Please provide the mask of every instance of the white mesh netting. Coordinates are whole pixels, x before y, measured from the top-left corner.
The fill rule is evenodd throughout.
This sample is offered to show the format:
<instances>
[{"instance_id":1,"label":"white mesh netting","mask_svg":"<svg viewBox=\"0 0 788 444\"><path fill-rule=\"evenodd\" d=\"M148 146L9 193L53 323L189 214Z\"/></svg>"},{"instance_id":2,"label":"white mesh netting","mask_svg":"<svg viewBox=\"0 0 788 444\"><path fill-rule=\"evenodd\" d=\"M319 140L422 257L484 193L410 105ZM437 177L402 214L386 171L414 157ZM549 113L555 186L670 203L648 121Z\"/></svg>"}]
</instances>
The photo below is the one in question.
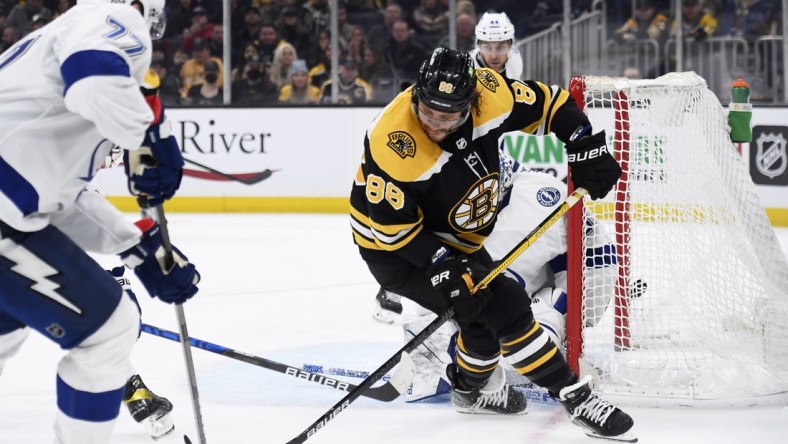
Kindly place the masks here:
<instances>
[{"instance_id":1,"label":"white mesh netting","mask_svg":"<svg viewBox=\"0 0 788 444\"><path fill-rule=\"evenodd\" d=\"M603 200L587 203L584 218L592 212L603 228L584 238L584 246L593 247L611 239L616 248L617 265L607 269L607 276L585 269L583 276L584 308L582 338L583 358L600 371L602 392L692 404L696 401L750 399L788 391L788 261L781 249L736 146L729 139L725 111L702 79L693 73L675 73L652 80L633 81L601 77L585 77L585 107L595 129L604 128L624 171L620 185ZM604 313L594 327L589 313ZM601 263L602 258L584 257L585 264ZM594 234L608 239L591 239Z\"/></svg>"}]
</instances>

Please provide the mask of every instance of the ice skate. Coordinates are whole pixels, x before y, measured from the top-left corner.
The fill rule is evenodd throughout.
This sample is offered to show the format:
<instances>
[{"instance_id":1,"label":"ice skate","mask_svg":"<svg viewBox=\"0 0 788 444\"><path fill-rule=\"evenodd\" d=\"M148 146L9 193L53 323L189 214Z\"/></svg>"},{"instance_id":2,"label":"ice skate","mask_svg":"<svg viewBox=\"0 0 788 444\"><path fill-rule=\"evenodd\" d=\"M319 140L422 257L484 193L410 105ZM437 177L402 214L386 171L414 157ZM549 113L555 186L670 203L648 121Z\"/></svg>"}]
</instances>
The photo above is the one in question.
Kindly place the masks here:
<instances>
[{"instance_id":1,"label":"ice skate","mask_svg":"<svg viewBox=\"0 0 788 444\"><path fill-rule=\"evenodd\" d=\"M559 392L559 400L569 412L572 422L584 428L587 435L591 437L632 443L637 442L637 438L631 430L634 423L630 416L615 406L608 403L592 393L590 386L591 376L587 375L575 384L565 387Z\"/></svg>"},{"instance_id":2,"label":"ice skate","mask_svg":"<svg viewBox=\"0 0 788 444\"><path fill-rule=\"evenodd\" d=\"M401 295L384 290L381 286L376 296L376 308L373 317L376 321L387 324L391 324L398 320L403 310L401 302Z\"/></svg>"},{"instance_id":3,"label":"ice skate","mask_svg":"<svg viewBox=\"0 0 788 444\"><path fill-rule=\"evenodd\" d=\"M506 384L504 371L500 367L496 368L490 378L481 387L466 389L456 365L451 363L447 368L447 374L452 386L452 393L451 398L456 410L461 413L474 414L500 414L511 415L524 414L527 404L526 396L521 392Z\"/></svg>"},{"instance_id":4,"label":"ice skate","mask_svg":"<svg viewBox=\"0 0 788 444\"><path fill-rule=\"evenodd\" d=\"M149 427L149 433L153 439L157 439L165 435L174 430L174 425L171 413L173 406L166 398L158 396L147 388L139 375L134 375L127 381L124 393L124 403L128 408L131 415L134 420L139 423L146 423Z\"/></svg>"}]
</instances>

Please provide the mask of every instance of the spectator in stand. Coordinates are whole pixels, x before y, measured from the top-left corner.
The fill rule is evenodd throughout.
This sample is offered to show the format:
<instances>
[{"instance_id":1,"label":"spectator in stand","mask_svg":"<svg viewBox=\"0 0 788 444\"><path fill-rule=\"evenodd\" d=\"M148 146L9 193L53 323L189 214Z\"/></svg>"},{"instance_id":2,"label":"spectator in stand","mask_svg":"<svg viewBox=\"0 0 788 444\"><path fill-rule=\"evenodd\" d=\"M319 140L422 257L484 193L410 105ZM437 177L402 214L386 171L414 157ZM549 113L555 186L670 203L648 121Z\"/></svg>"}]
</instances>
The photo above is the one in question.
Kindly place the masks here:
<instances>
[{"instance_id":1,"label":"spectator in stand","mask_svg":"<svg viewBox=\"0 0 788 444\"><path fill-rule=\"evenodd\" d=\"M167 25L165 31L165 36L168 38L180 38L184 36L184 32L191 26L192 20L192 11L194 7L191 0L179 0L177 5L173 6L167 6Z\"/></svg>"},{"instance_id":2,"label":"spectator in stand","mask_svg":"<svg viewBox=\"0 0 788 444\"><path fill-rule=\"evenodd\" d=\"M244 75L245 71L244 67L249 60L254 59L260 59L260 55L257 49L257 45L253 42L251 42L246 44L243 49L239 62L232 70L231 75L232 81L238 80Z\"/></svg>"},{"instance_id":3,"label":"spectator in stand","mask_svg":"<svg viewBox=\"0 0 788 444\"><path fill-rule=\"evenodd\" d=\"M182 97L186 97L190 89L194 86L202 84L205 80L204 74L207 63L211 61L215 62L219 69L219 76L217 82L217 87L223 87L222 61L219 58L211 56L207 43L201 40L197 40L193 45L192 58L185 62L180 71L180 76L182 84Z\"/></svg>"},{"instance_id":4,"label":"spectator in stand","mask_svg":"<svg viewBox=\"0 0 788 444\"><path fill-rule=\"evenodd\" d=\"M187 31L181 46L185 51L190 52L196 40L201 40L207 42L210 40L213 26L208 17L207 10L199 4L192 9L192 23L190 27Z\"/></svg>"},{"instance_id":5,"label":"spectator in stand","mask_svg":"<svg viewBox=\"0 0 788 444\"><path fill-rule=\"evenodd\" d=\"M774 1L760 0L723 0L721 6L722 13L720 17L720 30L722 35L742 37L752 42L759 37L766 35L773 35L777 33L780 11Z\"/></svg>"},{"instance_id":6,"label":"spectator in stand","mask_svg":"<svg viewBox=\"0 0 788 444\"><path fill-rule=\"evenodd\" d=\"M211 33L209 37L206 42L208 44L211 55L219 58L224 60L224 31L223 24L216 23L211 26Z\"/></svg>"},{"instance_id":7,"label":"spectator in stand","mask_svg":"<svg viewBox=\"0 0 788 444\"><path fill-rule=\"evenodd\" d=\"M390 1L384 10L383 19L383 24L374 26L369 30L367 42L378 51L383 51L392 39L392 30L395 23L404 19L402 6L398 3L394 1Z\"/></svg>"},{"instance_id":8,"label":"spectator in stand","mask_svg":"<svg viewBox=\"0 0 788 444\"><path fill-rule=\"evenodd\" d=\"M4 51L12 46L22 38L22 34L21 30L15 27L11 26L5 26L3 29L2 36L0 36L0 52Z\"/></svg>"},{"instance_id":9,"label":"spectator in stand","mask_svg":"<svg viewBox=\"0 0 788 444\"><path fill-rule=\"evenodd\" d=\"M352 25L347 22L347 10L344 3L340 2L337 7L337 17L339 34L339 38L342 43L341 44L345 47L349 40L352 29Z\"/></svg>"},{"instance_id":10,"label":"spectator in stand","mask_svg":"<svg viewBox=\"0 0 788 444\"><path fill-rule=\"evenodd\" d=\"M395 75L399 80L412 82L415 81L420 65L428 57L429 52L413 41L411 30L407 22L401 20L394 23L392 30L392 39L386 50L387 60L393 70Z\"/></svg>"},{"instance_id":11,"label":"spectator in stand","mask_svg":"<svg viewBox=\"0 0 788 444\"><path fill-rule=\"evenodd\" d=\"M258 50L263 61L272 64L275 50L282 44L286 42L279 36L273 23L263 23L258 36Z\"/></svg>"},{"instance_id":12,"label":"spectator in stand","mask_svg":"<svg viewBox=\"0 0 788 444\"><path fill-rule=\"evenodd\" d=\"M5 27L6 17L6 11L4 3L0 3L0 36L2 36L3 31ZM2 52L3 48L1 46L0 48L0 52Z\"/></svg>"},{"instance_id":13,"label":"spectator in stand","mask_svg":"<svg viewBox=\"0 0 788 444\"><path fill-rule=\"evenodd\" d=\"M330 12L330 8L327 0L308 0L306 4L302 7L306 10L305 22L310 28L310 33L313 35L318 35L323 30L330 30L330 22L329 18Z\"/></svg>"},{"instance_id":14,"label":"spectator in stand","mask_svg":"<svg viewBox=\"0 0 788 444\"><path fill-rule=\"evenodd\" d=\"M288 6L283 9L281 17L275 22L275 26L280 36L286 41L294 46L298 54L305 54L309 50L312 39L310 34L301 17L298 12L298 8L294 6Z\"/></svg>"},{"instance_id":15,"label":"spectator in stand","mask_svg":"<svg viewBox=\"0 0 788 444\"><path fill-rule=\"evenodd\" d=\"M234 30L234 33L232 43L236 48L243 48L248 44L256 41L260 32L262 26L261 15L259 8L252 6L247 8L244 17L244 26Z\"/></svg>"},{"instance_id":16,"label":"spectator in stand","mask_svg":"<svg viewBox=\"0 0 788 444\"><path fill-rule=\"evenodd\" d=\"M475 33L476 17L466 12L457 14L457 50L465 52L469 52L476 48L476 38ZM449 47L449 36L446 36L437 46Z\"/></svg>"},{"instance_id":17,"label":"spectator in stand","mask_svg":"<svg viewBox=\"0 0 788 444\"><path fill-rule=\"evenodd\" d=\"M287 6L291 6L297 9L301 9L289 0L267 0L265 1L256 1L260 6L261 17L263 23L274 23L281 17L284 10ZM305 11L299 15L304 15Z\"/></svg>"},{"instance_id":18,"label":"spectator in stand","mask_svg":"<svg viewBox=\"0 0 788 444\"><path fill-rule=\"evenodd\" d=\"M171 68L170 72L178 77L180 83L180 74L182 69L185 64L190 58L188 53L179 48L177 48L174 52L171 63L167 65L172 67Z\"/></svg>"},{"instance_id":19,"label":"spectator in stand","mask_svg":"<svg viewBox=\"0 0 788 444\"><path fill-rule=\"evenodd\" d=\"M634 16L626 21L621 27L616 30L616 37L623 42L633 42L637 40L641 40L650 39L662 43L667 39L669 31L668 26L669 19L663 14L657 12L656 4L654 0L641 0L637 3Z\"/></svg>"},{"instance_id":20,"label":"spectator in stand","mask_svg":"<svg viewBox=\"0 0 788 444\"><path fill-rule=\"evenodd\" d=\"M356 62L350 59L344 59L340 63L338 77L338 93L337 104L344 105L359 105L369 103L373 98L372 89L368 83L358 77L358 70ZM333 81L330 79L323 83L320 95L321 96L320 103L325 104L331 104L332 89Z\"/></svg>"},{"instance_id":21,"label":"spectator in stand","mask_svg":"<svg viewBox=\"0 0 788 444\"><path fill-rule=\"evenodd\" d=\"M449 11L445 9L437 0L421 0L420 4L413 12L412 20L414 24L415 34L415 40L421 45L427 48L432 48L436 46L438 41L447 35Z\"/></svg>"},{"instance_id":22,"label":"spectator in stand","mask_svg":"<svg viewBox=\"0 0 788 444\"><path fill-rule=\"evenodd\" d=\"M25 3L21 3L13 7L6 18L6 27L11 27L16 28L21 32L23 36L31 31L33 22L33 17L37 15L49 22L52 18L52 11L44 6L42 0L27 0Z\"/></svg>"},{"instance_id":23,"label":"spectator in stand","mask_svg":"<svg viewBox=\"0 0 788 444\"><path fill-rule=\"evenodd\" d=\"M32 17L30 32L36 31L46 25L49 21L41 14L37 14Z\"/></svg>"},{"instance_id":24,"label":"spectator in stand","mask_svg":"<svg viewBox=\"0 0 788 444\"><path fill-rule=\"evenodd\" d=\"M293 64L289 83L284 85L280 90L278 100L282 104L298 105L313 104L317 103L320 93L320 88L311 84L308 75L308 69L305 60L296 60Z\"/></svg>"},{"instance_id":25,"label":"spectator in stand","mask_svg":"<svg viewBox=\"0 0 788 444\"><path fill-rule=\"evenodd\" d=\"M351 29L346 50L346 57L351 59L356 62L360 67L363 62L364 51L367 46L366 42L366 38L363 27L354 24Z\"/></svg>"},{"instance_id":26,"label":"spectator in stand","mask_svg":"<svg viewBox=\"0 0 788 444\"><path fill-rule=\"evenodd\" d=\"M245 62L243 74L241 78L232 82L232 103L238 105L249 105L254 106L275 104L278 91L277 86L270 80L266 69L267 65L257 56L255 56Z\"/></svg>"},{"instance_id":27,"label":"spectator in stand","mask_svg":"<svg viewBox=\"0 0 788 444\"><path fill-rule=\"evenodd\" d=\"M305 54L305 58L308 66L315 67L322 62L326 48L330 47L330 33L327 29L320 32L318 37Z\"/></svg>"},{"instance_id":28,"label":"spectator in stand","mask_svg":"<svg viewBox=\"0 0 788 444\"><path fill-rule=\"evenodd\" d=\"M379 53L370 47L365 47L363 61L360 71L360 77L368 83L372 89L375 103L387 104L395 96L400 92L399 87L390 66L386 62Z\"/></svg>"},{"instance_id":29,"label":"spectator in stand","mask_svg":"<svg viewBox=\"0 0 788 444\"><path fill-rule=\"evenodd\" d=\"M180 78L169 70L167 66L166 60L160 60L154 59L151 63L151 68L160 78L159 96L165 105L170 106L180 103L181 96L180 93L181 85Z\"/></svg>"},{"instance_id":30,"label":"spectator in stand","mask_svg":"<svg viewBox=\"0 0 788 444\"><path fill-rule=\"evenodd\" d=\"M318 63L309 70L308 75L311 84L320 88L324 82L327 81L331 74L331 47L329 44L324 50L321 58ZM340 59L341 57L341 51L340 53Z\"/></svg>"},{"instance_id":31,"label":"spectator in stand","mask_svg":"<svg viewBox=\"0 0 788 444\"><path fill-rule=\"evenodd\" d=\"M683 0L682 7L682 33L685 38L691 38L697 41L701 41L710 36L714 35L717 31L718 23L715 17L709 12L704 9L700 0ZM676 35L677 21L674 19L671 29L671 35Z\"/></svg>"},{"instance_id":32,"label":"spectator in stand","mask_svg":"<svg viewBox=\"0 0 788 444\"><path fill-rule=\"evenodd\" d=\"M220 72L220 65L212 59L205 63L204 68L203 83L192 85L188 90L186 95L182 102L184 105L195 106L220 106L223 102L223 90L218 84Z\"/></svg>"},{"instance_id":33,"label":"spectator in stand","mask_svg":"<svg viewBox=\"0 0 788 444\"><path fill-rule=\"evenodd\" d=\"M58 17L65 13L70 8L76 4L76 0L57 0L56 7L53 11L53 20ZM0 27L2 27L2 24L0 24Z\"/></svg>"},{"instance_id":34,"label":"spectator in stand","mask_svg":"<svg viewBox=\"0 0 788 444\"><path fill-rule=\"evenodd\" d=\"M278 47L275 51L274 56L269 75L270 80L276 87L277 92L283 85L287 83L293 63L297 58L297 50L289 43L285 42Z\"/></svg>"},{"instance_id":35,"label":"spectator in stand","mask_svg":"<svg viewBox=\"0 0 788 444\"><path fill-rule=\"evenodd\" d=\"M458 16L463 13L468 14L473 17L475 22L477 16L476 7L474 3L470 0L458 0L456 6L456 12ZM447 0L442 0L442 2L448 10Z\"/></svg>"}]
</instances>

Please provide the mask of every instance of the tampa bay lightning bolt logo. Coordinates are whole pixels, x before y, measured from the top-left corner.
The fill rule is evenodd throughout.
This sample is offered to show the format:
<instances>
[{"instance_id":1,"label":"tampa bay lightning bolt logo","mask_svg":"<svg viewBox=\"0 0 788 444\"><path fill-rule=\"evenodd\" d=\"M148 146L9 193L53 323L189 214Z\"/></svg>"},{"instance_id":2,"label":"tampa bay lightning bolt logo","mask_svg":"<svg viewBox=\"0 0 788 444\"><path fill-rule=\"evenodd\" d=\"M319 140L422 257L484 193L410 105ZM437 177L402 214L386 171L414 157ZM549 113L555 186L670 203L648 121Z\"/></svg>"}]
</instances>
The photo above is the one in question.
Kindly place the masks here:
<instances>
[{"instance_id":1,"label":"tampa bay lightning bolt logo","mask_svg":"<svg viewBox=\"0 0 788 444\"><path fill-rule=\"evenodd\" d=\"M537 191L536 196L537 201L543 206L547 207L551 207L555 205L559 202L561 195L558 189L551 187L543 187Z\"/></svg>"}]
</instances>

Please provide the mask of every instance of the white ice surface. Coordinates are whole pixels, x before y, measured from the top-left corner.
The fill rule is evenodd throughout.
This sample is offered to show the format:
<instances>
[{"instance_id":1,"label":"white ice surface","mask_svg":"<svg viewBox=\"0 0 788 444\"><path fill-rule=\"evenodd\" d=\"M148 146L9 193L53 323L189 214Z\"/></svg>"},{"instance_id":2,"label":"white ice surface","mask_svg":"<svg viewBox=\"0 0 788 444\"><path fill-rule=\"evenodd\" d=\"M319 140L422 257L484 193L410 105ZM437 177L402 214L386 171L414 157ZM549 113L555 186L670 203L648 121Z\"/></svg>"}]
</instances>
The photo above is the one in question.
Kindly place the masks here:
<instances>
[{"instance_id":1,"label":"white ice surface","mask_svg":"<svg viewBox=\"0 0 788 444\"><path fill-rule=\"evenodd\" d=\"M306 363L374 370L402 345L401 328L381 325L371 319L376 286L353 245L346 215L198 215L170 214L171 240L199 266L203 279L198 296L185 305L190 334L196 338L291 365ZM296 436L343 397L345 393L300 380L194 348L193 352L208 443L284 443ZM447 442L475 444L600 443L588 437L570 423L561 408L535 408L529 414L517 417L471 416L455 413L448 402L416 405L402 402L383 403L361 398L306 442L318 444L387 443L413 444ZM788 443L788 406L717 409L663 408L626 408L634 418L641 443L775 443ZM56 364L63 352L35 332L0 377L0 444L51 443ZM143 333L132 359L149 388L174 402L176 430L158 443L182 443L184 432L196 444L197 440L180 344ZM143 322L177 331L174 307L149 298L138 283L135 288L143 307ZM112 443L152 443L145 430L122 409ZM788 229L777 229L784 249L788 250ZM114 258L98 258L105 266L116 266Z\"/></svg>"}]
</instances>

